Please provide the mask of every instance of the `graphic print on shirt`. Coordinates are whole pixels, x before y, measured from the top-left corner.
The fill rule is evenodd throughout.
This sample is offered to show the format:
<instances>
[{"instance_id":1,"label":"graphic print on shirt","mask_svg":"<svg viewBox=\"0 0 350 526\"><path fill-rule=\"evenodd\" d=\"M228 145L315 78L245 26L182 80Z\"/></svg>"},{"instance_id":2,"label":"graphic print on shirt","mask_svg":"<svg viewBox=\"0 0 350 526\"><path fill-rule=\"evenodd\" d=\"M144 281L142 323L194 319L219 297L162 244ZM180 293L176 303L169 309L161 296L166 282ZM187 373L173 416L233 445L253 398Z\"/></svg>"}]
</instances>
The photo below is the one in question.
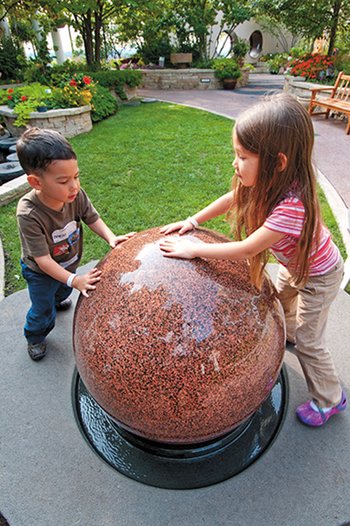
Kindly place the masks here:
<instances>
[{"instance_id":1,"label":"graphic print on shirt","mask_svg":"<svg viewBox=\"0 0 350 526\"><path fill-rule=\"evenodd\" d=\"M52 239L55 244L53 248L53 257L57 257L62 256L69 253L71 247L78 243L80 238L80 231L78 223L75 221L70 221L66 226L61 229L52 232Z\"/></svg>"}]
</instances>

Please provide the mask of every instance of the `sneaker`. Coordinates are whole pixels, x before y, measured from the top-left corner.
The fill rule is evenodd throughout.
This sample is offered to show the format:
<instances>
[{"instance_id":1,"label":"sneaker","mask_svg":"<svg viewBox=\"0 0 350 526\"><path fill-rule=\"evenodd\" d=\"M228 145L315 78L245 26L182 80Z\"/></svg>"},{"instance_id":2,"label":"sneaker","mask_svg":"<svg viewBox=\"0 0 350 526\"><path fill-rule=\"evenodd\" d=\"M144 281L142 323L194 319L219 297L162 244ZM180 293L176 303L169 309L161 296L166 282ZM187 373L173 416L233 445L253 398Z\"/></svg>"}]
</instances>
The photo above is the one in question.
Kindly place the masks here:
<instances>
[{"instance_id":1,"label":"sneaker","mask_svg":"<svg viewBox=\"0 0 350 526\"><path fill-rule=\"evenodd\" d=\"M57 304L56 305L56 311L64 311L68 310L71 306L72 304L72 300L69 298L68 298Z\"/></svg>"},{"instance_id":2,"label":"sneaker","mask_svg":"<svg viewBox=\"0 0 350 526\"><path fill-rule=\"evenodd\" d=\"M39 342L41 343L32 344L28 343L28 348L27 346L28 353L31 359L35 361L39 361L40 360L45 356L46 352L46 343L44 342Z\"/></svg>"},{"instance_id":3,"label":"sneaker","mask_svg":"<svg viewBox=\"0 0 350 526\"><path fill-rule=\"evenodd\" d=\"M330 417L341 412L345 410L347 406L347 399L343 390L342 393L342 397L340 403L327 411L323 410L311 401L306 402L306 403L299 406L296 411L296 414L300 421L308 426L317 427L324 425L328 421Z\"/></svg>"}]
</instances>

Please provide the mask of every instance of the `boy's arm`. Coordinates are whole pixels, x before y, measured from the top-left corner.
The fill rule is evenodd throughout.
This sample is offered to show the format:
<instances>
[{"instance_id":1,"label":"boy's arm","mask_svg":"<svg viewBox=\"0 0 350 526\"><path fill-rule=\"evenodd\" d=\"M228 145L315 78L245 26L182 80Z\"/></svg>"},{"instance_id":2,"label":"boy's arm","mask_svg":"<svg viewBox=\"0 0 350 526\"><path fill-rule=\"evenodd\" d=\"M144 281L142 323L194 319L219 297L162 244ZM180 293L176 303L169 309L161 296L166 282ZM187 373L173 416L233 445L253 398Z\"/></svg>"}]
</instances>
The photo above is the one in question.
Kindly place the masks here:
<instances>
[{"instance_id":1,"label":"boy's arm","mask_svg":"<svg viewBox=\"0 0 350 526\"><path fill-rule=\"evenodd\" d=\"M161 233L168 234L178 230L180 235L192 229L193 229L194 225L198 225L207 221L215 217L222 215L227 212L230 208L233 200L233 193L234 192L230 191L219 198L192 216L191 218L164 226L161 230Z\"/></svg>"},{"instance_id":2,"label":"boy's arm","mask_svg":"<svg viewBox=\"0 0 350 526\"><path fill-rule=\"evenodd\" d=\"M119 236L115 236L114 234L104 222L100 217L99 219L93 223L87 225L91 230L102 238L108 243L111 248L114 248L120 243L127 240L135 234L135 231L124 235Z\"/></svg>"},{"instance_id":3,"label":"boy's arm","mask_svg":"<svg viewBox=\"0 0 350 526\"><path fill-rule=\"evenodd\" d=\"M96 288L95 283L101 280L100 279L101 271L95 268L83 275L76 275L60 266L50 255L44 255L46 256L34 257L35 261L39 267L44 273L61 282L67 284L68 277L71 280L68 286L70 286L80 291L84 296L88 297L87 290L93 290Z\"/></svg>"}]
</instances>

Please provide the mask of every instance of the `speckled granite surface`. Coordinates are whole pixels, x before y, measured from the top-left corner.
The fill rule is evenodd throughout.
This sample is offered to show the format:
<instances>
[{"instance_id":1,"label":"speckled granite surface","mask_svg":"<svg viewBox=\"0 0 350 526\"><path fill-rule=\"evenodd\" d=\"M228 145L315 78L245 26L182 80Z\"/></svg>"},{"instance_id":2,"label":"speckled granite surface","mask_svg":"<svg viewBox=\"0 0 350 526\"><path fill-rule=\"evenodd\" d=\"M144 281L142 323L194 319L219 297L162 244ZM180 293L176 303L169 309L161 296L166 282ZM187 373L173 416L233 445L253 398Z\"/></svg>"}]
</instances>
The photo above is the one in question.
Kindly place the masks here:
<instances>
[{"instance_id":1,"label":"speckled granite surface","mask_svg":"<svg viewBox=\"0 0 350 526\"><path fill-rule=\"evenodd\" d=\"M81 296L76 309L74 324L74 349L78 369L85 384L98 403L119 423L128 429L149 439L172 443L193 443L212 439L230 431L256 410L274 385L282 363L284 352L284 329L280 306L270 280L266 279L261 293L250 284L248 266L243 262L196 259L192 260L169 259L163 256L158 243L163 236L157 228L138 234L109 253L99 265L103 277L96 290L87 298ZM211 231L201 229L186 235L199 242L220 242L227 239Z\"/></svg>"}]
</instances>

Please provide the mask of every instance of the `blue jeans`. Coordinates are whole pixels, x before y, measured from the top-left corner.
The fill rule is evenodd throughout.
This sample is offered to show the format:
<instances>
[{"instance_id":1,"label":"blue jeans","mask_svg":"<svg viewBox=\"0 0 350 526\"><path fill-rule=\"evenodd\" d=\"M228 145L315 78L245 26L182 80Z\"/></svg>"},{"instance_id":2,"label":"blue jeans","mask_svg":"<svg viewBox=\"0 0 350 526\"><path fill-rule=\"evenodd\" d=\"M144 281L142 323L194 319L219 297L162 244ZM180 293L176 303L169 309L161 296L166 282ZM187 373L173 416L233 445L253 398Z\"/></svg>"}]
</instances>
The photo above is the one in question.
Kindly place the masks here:
<instances>
[{"instance_id":1,"label":"blue jeans","mask_svg":"<svg viewBox=\"0 0 350 526\"><path fill-rule=\"evenodd\" d=\"M29 344L41 343L50 331L54 328L56 315L56 305L65 300L72 293L72 288L67 286L45 274L41 274L34 271L21 261L22 274L28 285L28 289L31 302L31 306L27 314L24 329L24 334Z\"/></svg>"}]
</instances>

